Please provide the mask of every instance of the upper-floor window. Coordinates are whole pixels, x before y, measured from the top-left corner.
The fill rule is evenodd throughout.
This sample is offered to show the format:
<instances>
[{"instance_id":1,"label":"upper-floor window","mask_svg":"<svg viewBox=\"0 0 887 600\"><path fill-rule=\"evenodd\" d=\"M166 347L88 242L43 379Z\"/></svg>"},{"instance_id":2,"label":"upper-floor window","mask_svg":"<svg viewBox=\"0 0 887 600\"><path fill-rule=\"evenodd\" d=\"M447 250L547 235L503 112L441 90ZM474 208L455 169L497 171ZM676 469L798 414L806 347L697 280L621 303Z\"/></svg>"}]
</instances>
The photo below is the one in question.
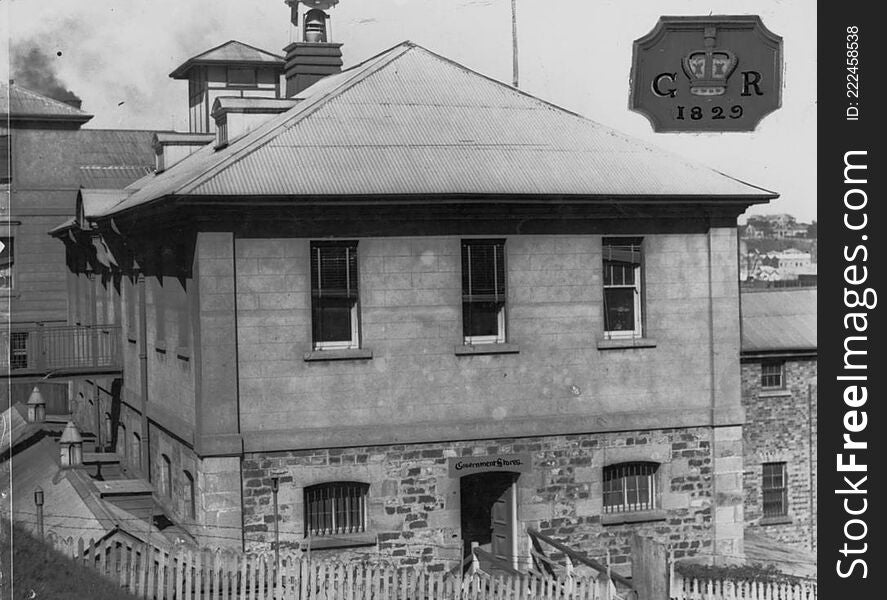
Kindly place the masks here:
<instances>
[{"instance_id":1,"label":"upper-floor window","mask_svg":"<svg viewBox=\"0 0 887 600\"><path fill-rule=\"evenodd\" d=\"M615 513L657 509L657 487L656 476L659 464L649 462L628 462L605 467L603 473L603 504L605 513Z\"/></svg>"},{"instance_id":2,"label":"upper-floor window","mask_svg":"<svg viewBox=\"0 0 887 600\"><path fill-rule=\"evenodd\" d=\"M603 265L604 313L605 334L610 338L627 337L642 337L642 257L642 238L604 238L602 242Z\"/></svg>"},{"instance_id":3,"label":"upper-floor window","mask_svg":"<svg viewBox=\"0 0 887 600\"><path fill-rule=\"evenodd\" d=\"M788 512L786 462L762 463L762 493L763 517L773 517L786 516Z\"/></svg>"},{"instance_id":4,"label":"upper-floor window","mask_svg":"<svg viewBox=\"0 0 887 600\"><path fill-rule=\"evenodd\" d=\"M784 369L785 365L783 361L766 361L761 364L761 387L769 389L783 389L785 385Z\"/></svg>"},{"instance_id":5,"label":"upper-floor window","mask_svg":"<svg viewBox=\"0 0 887 600\"><path fill-rule=\"evenodd\" d=\"M160 472L160 492L165 496L172 499L172 470L170 458L166 455L162 453L161 457Z\"/></svg>"},{"instance_id":6,"label":"upper-floor window","mask_svg":"<svg viewBox=\"0 0 887 600\"><path fill-rule=\"evenodd\" d=\"M9 135L0 135L0 184L9 184L11 181L11 152L10 141L11 139Z\"/></svg>"},{"instance_id":7,"label":"upper-floor window","mask_svg":"<svg viewBox=\"0 0 887 600\"><path fill-rule=\"evenodd\" d=\"M359 347L357 241L344 241L342 242L315 242L311 244L312 333L314 350L335 349L354 349Z\"/></svg>"},{"instance_id":8,"label":"upper-floor window","mask_svg":"<svg viewBox=\"0 0 887 600\"><path fill-rule=\"evenodd\" d=\"M190 472L184 469L185 489L184 499L185 505L185 514L189 519L194 519L196 515L196 487L194 478Z\"/></svg>"},{"instance_id":9,"label":"upper-floor window","mask_svg":"<svg viewBox=\"0 0 887 600\"><path fill-rule=\"evenodd\" d=\"M9 290L13 288L14 280L13 276L14 274L13 268L14 264L14 237L0 237L0 267L0 289L4 289Z\"/></svg>"},{"instance_id":10,"label":"upper-floor window","mask_svg":"<svg viewBox=\"0 0 887 600\"><path fill-rule=\"evenodd\" d=\"M307 487L304 491L304 520L306 536L323 536L356 533L366 531L367 515L367 499L369 484L357 482L330 482Z\"/></svg>"},{"instance_id":11,"label":"upper-floor window","mask_svg":"<svg viewBox=\"0 0 887 600\"><path fill-rule=\"evenodd\" d=\"M462 268L462 287L463 341L467 344L490 343L504 343L506 339L505 321L506 297L506 276L504 240L463 240L461 248Z\"/></svg>"}]
</instances>

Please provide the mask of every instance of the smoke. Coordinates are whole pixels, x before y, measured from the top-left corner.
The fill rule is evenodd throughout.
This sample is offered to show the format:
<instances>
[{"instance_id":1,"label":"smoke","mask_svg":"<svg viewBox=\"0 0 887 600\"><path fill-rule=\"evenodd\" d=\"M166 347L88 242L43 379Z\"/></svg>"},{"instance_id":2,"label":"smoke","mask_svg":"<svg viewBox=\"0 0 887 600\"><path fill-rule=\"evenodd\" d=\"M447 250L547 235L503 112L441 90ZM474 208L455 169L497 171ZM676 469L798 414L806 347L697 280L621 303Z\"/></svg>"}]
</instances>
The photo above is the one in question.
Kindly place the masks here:
<instances>
[{"instance_id":1,"label":"smoke","mask_svg":"<svg viewBox=\"0 0 887 600\"><path fill-rule=\"evenodd\" d=\"M58 77L55 70L54 58L38 47L34 47L31 43L23 43L12 46L10 75L16 84L54 99L77 106L81 103L81 98L69 89ZM61 56L61 51L56 54Z\"/></svg>"}]
</instances>

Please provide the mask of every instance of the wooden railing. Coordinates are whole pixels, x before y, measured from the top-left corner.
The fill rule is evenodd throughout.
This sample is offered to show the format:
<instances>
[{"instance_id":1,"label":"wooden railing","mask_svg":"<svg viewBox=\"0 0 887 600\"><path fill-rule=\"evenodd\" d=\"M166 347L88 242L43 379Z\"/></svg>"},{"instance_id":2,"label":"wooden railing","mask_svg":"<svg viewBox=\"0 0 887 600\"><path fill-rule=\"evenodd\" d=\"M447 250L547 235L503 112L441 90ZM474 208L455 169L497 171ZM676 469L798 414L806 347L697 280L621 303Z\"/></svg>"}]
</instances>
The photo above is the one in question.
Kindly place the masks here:
<instances>
[{"instance_id":1,"label":"wooden railing","mask_svg":"<svg viewBox=\"0 0 887 600\"><path fill-rule=\"evenodd\" d=\"M84 540L62 539L50 533L47 537L54 546L86 568L94 569L136 597L158 600L614 600L606 581L588 577L574 577L567 582L533 575L491 574L475 570L465 574L417 566L398 567L394 564L312 560L302 553L283 553L277 563L273 554L246 554L179 547L162 549L123 539Z\"/></svg>"},{"instance_id":2,"label":"wooden railing","mask_svg":"<svg viewBox=\"0 0 887 600\"><path fill-rule=\"evenodd\" d=\"M109 372L121 370L121 331L118 325L97 325L93 326L38 326L26 328L3 329L0 333L0 368L11 376L37 375L56 376L80 373Z\"/></svg>"}]
</instances>

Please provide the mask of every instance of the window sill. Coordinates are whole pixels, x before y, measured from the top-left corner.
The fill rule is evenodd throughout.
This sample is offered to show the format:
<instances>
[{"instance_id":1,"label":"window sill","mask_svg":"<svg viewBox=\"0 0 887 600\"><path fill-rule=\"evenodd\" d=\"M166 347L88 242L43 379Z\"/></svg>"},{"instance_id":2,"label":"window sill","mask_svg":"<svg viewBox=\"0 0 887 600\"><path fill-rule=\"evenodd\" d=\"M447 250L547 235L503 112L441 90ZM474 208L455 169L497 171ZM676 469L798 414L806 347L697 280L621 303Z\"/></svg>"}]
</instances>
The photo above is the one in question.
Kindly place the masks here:
<instances>
[{"instance_id":1,"label":"window sill","mask_svg":"<svg viewBox=\"0 0 887 600\"><path fill-rule=\"evenodd\" d=\"M453 348L456 356L480 355L499 354L516 354L520 352L520 348L517 344L503 343L487 343L489 344L457 345Z\"/></svg>"},{"instance_id":2,"label":"window sill","mask_svg":"<svg viewBox=\"0 0 887 600\"><path fill-rule=\"evenodd\" d=\"M758 395L759 398L782 397L790 397L792 394L790 390L786 389L763 389Z\"/></svg>"},{"instance_id":3,"label":"window sill","mask_svg":"<svg viewBox=\"0 0 887 600\"><path fill-rule=\"evenodd\" d=\"M156 341L154 345L157 352L164 353L164 355L167 351L167 346L165 341Z\"/></svg>"},{"instance_id":4,"label":"window sill","mask_svg":"<svg viewBox=\"0 0 887 600\"><path fill-rule=\"evenodd\" d=\"M303 360L307 362L322 361L351 360L373 359L373 355L372 350L367 348L360 348L358 349L342 349L316 350L304 353Z\"/></svg>"},{"instance_id":5,"label":"window sill","mask_svg":"<svg viewBox=\"0 0 887 600\"><path fill-rule=\"evenodd\" d=\"M603 339L599 339L596 347L600 350L622 349L629 348L655 348L657 344L656 340L649 338L607 338Z\"/></svg>"},{"instance_id":6,"label":"window sill","mask_svg":"<svg viewBox=\"0 0 887 600\"><path fill-rule=\"evenodd\" d=\"M21 293L11 289L0 289L0 298L16 299L20 297Z\"/></svg>"},{"instance_id":7,"label":"window sill","mask_svg":"<svg viewBox=\"0 0 887 600\"><path fill-rule=\"evenodd\" d=\"M128 342L133 343L137 343L138 339L136 335L137 334L127 333L127 338Z\"/></svg>"},{"instance_id":8,"label":"window sill","mask_svg":"<svg viewBox=\"0 0 887 600\"><path fill-rule=\"evenodd\" d=\"M780 516L764 517L760 520L759 525L763 526L768 525L775 525L792 524L792 520L789 516L785 515Z\"/></svg>"},{"instance_id":9,"label":"window sill","mask_svg":"<svg viewBox=\"0 0 887 600\"><path fill-rule=\"evenodd\" d=\"M180 359L187 361L189 361L191 357L191 348L187 346L180 346L176 348L176 356Z\"/></svg>"},{"instance_id":10,"label":"window sill","mask_svg":"<svg viewBox=\"0 0 887 600\"><path fill-rule=\"evenodd\" d=\"M649 510L621 513L605 513L601 515L601 521L602 525L614 525L634 523L658 521L665 521L667 517L666 511L662 509Z\"/></svg>"},{"instance_id":11,"label":"window sill","mask_svg":"<svg viewBox=\"0 0 887 600\"><path fill-rule=\"evenodd\" d=\"M311 550L365 546L375 545L377 542L377 535L373 532L365 532L361 533L346 534L307 538L303 539L301 545L303 549L307 549L310 545Z\"/></svg>"}]
</instances>

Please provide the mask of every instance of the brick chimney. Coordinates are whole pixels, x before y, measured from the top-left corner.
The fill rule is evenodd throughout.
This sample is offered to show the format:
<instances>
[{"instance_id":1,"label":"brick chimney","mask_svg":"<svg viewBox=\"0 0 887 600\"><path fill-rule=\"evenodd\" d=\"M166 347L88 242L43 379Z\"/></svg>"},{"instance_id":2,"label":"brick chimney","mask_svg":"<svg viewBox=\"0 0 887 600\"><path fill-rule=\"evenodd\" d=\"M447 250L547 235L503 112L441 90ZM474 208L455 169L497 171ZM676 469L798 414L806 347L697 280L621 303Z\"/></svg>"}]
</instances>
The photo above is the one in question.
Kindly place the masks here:
<instances>
[{"instance_id":1,"label":"brick chimney","mask_svg":"<svg viewBox=\"0 0 887 600\"><path fill-rule=\"evenodd\" d=\"M284 48L285 56L284 70L286 81L285 96L289 98L298 94L322 78L341 72L342 63L341 43L331 42L331 29L329 23L329 16L325 11L335 5L339 0L301 0L307 9L301 19L302 41L292 43ZM300 27L298 10L299 0L284 0L292 8L291 19L294 26Z\"/></svg>"}]
</instances>

